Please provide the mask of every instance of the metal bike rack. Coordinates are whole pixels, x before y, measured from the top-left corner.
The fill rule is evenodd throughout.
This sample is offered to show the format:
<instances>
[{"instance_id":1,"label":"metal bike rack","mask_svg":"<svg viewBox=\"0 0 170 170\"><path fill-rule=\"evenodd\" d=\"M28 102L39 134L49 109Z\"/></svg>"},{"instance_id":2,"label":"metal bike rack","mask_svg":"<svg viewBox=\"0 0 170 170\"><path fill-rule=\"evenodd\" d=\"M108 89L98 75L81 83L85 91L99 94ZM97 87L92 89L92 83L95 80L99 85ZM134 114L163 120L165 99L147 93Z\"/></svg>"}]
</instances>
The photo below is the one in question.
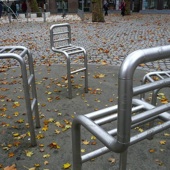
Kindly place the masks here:
<instances>
[{"instance_id":1,"label":"metal bike rack","mask_svg":"<svg viewBox=\"0 0 170 170\"><path fill-rule=\"evenodd\" d=\"M170 78L170 71L154 71L156 72L152 72L148 73L143 77L142 84L146 84L148 82L154 82L159 80L163 80L169 78ZM156 105L157 97L157 95L160 89L155 89L152 93L152 95L151 104ZM145 99L145 94L143 94L142 93L141 98ZM170 87L170 85L167 86Z\"/></svg>"},{"instance_id":2,"label":"metal bike rack","mask_svg":"<svg viewBox=\"0 0 170 170\"><path fill-rule=\"evenodd\" d=\"M35 114L36 126L38 128L40 127L40 123L38 109L38 105L36 89L35 84L35 77L34 72L32 55L28 49L22 46L2 46L4 47L0 47L0 59L14 59L18 61L21 67L21 72L22 76L24 93L25 97L26 107L28 119L29 126L30 130L31 138L31 145L34 146L36 145L36 140L34 128L33 117L33 113ZM27 69L25 61L25 57L27 57L29 67L29 78L27 74ZM32 91L31 90L32 95L32 98L31 100L30 93L30 88Z\"/></svg>"},{"instance_id":3,"label":"metal bike rack","mask_svg":"<svg viewBox=\"0 0 170 170\"><path fill-rule=\"evenodd\" d=\"M84 71L85 79L85 91L87 94L88 90L88 74L87 57L86 50L82 47L76 46L71 44L71 28L69 24L67 23L63 23L65 24L56 24L51 26L50 29L50 39L51 47L52 51L63 54L66 58L67 62L67 70L68 88L68 96L71 100L72 96L71 79L71 75L76 73ZM74 71L71 71L70 65L71 61L70 61L73 56L73 55L82 54L84 58L84 67Z\"/></svg>"},{"instance_id":4,"label":"metal bike rack","mask_svg":"<svg viewBox=\"0 0 170 170\"><path fill-rule=\"evenodd\" d=\"M119 170L126 170L127 158L127 151L129 146L148 138L153 135L162 131L170 127L170 114L167 112L170 108L170 103L158 106L152 105L141 99L136 99L133 97L141 94L168 86L170 83L170 78L165 79L134 87L133 86L133 75L138 65L142 63L145 63L157 60L169 58L170 56L170 44L169 46L165 46L147 49L141 50L136 51L127 56L122 65L119 71L118 92L118 105L107 108L94 112L84 115L80 115L76 117L73 121L72 126L72 140L73 162L73 170L81 170L83 163L108 152L112 151L120 154ZM91 133L99 140L104 144L104 147L88 153L84 155L81 155L81 126L82 126ZM132 136L131 133L131 129L135 127L154 120L155 119L160 119L164 121L164 123L160 125L157 125L142 132ZM117 128L106 131L101 125L114 121L117 120ZM131 114L135 111L135 115ZM117 136L116 138L113 136Z\"/></svg>"}]
</instances>

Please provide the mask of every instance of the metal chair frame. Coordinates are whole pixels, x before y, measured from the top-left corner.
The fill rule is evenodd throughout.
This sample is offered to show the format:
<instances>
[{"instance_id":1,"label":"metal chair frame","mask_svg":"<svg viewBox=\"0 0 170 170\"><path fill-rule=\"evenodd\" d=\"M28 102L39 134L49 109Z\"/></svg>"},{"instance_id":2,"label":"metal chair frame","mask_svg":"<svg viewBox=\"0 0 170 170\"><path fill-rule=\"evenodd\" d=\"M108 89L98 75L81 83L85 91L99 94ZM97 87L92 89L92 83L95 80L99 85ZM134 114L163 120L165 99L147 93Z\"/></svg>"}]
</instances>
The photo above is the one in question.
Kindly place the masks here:
<instances>
[{"instance_id":1,"label":"metal chair frame","mask_svg":"<svg viewBox=\"0 0 170 170\"><path fill-rule=\"evenodd\" d=\"M127 56L122 65L119 72L118 91L118 105L104 109L84 115L80 115L76 117L73 121L72 126L72 140L73 162L73 170L81 170L83 163L92 159L99 156L111 151L118 153L120 153L119 170L126 170L127 159L127 155L128 147L138 142L148 138L170 127L170 113L166 112L170 109L170 103L158 106L152 105L140 99L134 99L134 96L165 87L170 84L170 78L153 82L135 87L133 87L133 75L138 65L142 63L145 63L157 60L169 58L170 56L170 45L168 46L164 46L141 50L136 51ZM104 145L104 147L81 156L81 126L82 126L91 133L99 139ZM131 136L131 129L135 127L155 119L160 119L164 121L164 123L160 125L157 125L148 129L143 132L133 136ZM108 131L104 130L101 125L117 120L117 128ZM131 114L134 112L140 111L140 113L136 115ZM116 134L117 138L114 137Z\"/></svg>"},{"instance_id":2,"label":"metal chair frame","mask_svg":"<svg viewBox=\"0 0 170 170\"><path fill-rule=\"evenodd\" d=\"M33 114L35 114L36 127L39 128L40 128L40 123L38 109L38 103L36 90L35 81L35 77L33 63L32 55L30 51L26 48L22 46L5 46L1 47L0 45L0 59L14 59L18 61L21 67L21 70L23 85L24 92L26 105L27 114L28 118L29 128L31 136L31 145L34 146L36 145L36 140L34 126L33 118ZM28 58L29 72L29 78L27 74L27 69L25 61L26 56ZM31 103L30 90L31 89L32 97L32 101Z\"/></svg>"},{"instance_id":3,"label":"metal chair frame","mask_svg":"<svg viewBox=\"0 0 170 170\"><path fill-rule=\"evenodd\" d=\"M88 70L87 59L87 55L86 50L82 47L76 46L71 44L71 26L67 23L63 23L65 24L56 24L51 26L50 29L50 42L52 51L63 54L66 58L67 62L67 70L68 88L68 96L71 100L72 96L71 79L71 75L76 73L84 71L85 79L85 91L87 94L88 90ZM84 67L77 70L71 71L71 65L70 67L71 61L71 57L73 57L73 55L77 55L78 54L82 54L84 57Z\"/></svg>"}]
</instances>

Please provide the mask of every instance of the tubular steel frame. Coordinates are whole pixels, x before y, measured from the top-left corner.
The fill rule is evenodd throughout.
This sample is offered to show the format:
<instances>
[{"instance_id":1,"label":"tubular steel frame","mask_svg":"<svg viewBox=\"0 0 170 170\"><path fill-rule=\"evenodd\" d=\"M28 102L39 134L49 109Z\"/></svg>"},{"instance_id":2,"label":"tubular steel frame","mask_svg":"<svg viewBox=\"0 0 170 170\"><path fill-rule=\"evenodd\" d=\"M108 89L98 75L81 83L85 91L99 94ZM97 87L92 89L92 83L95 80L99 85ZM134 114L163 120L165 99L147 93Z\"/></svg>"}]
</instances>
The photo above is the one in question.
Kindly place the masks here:
<instances>
[{"instance_id":1,"label":"tubular steel frame","mask_svg":"<svg viewBox=\"0 0 170 170\"><path fill-rule=\"evenodd\" d=\"M31 145L34 146L36 145L36 140L34 127L33 118L33 113L35 114L36 126L38 128L40 128L40 123L38 109L38 105L36 89L35 82L35 76L34 72L32 55L30 51L26 48L22 46L5 46L1 47L0 45L0 59L14 59L18 61L21 67L21 72L22 76L24 93L25 97L26 107L28 119L30 133L31 135ZM28 78L26 64L24 59L26 56L28 57L29 73L30 74ZM32 91L31 90L32 95L32 103L31 100L30 93L30 88Z\"/></svg>"},{"instance_id":2,"label":"tubular steel frame","mask_svg":"<svg viewBox=\"0 0 170 170\"><path fill-rule=\"evenodd\" d=\"M76 46L71 44L71 28L69 24L67 23L63 23L65 24L56 24L51 26L50 29L50 42L52 51L63 54L66 58L67 62L67 70L68 88L68 96L71 100L72 96L71 79L71 75L76 73L84 71L85 79L85 91L87 94L88 90L88 70L87 59L87 55L86 50L82 47ZM82 53L84 57L84 67L82 68L71 72L71 65L70 67L71 62L71 58L74 54L75 55L80 53ZM58 37L56 39L55 35L56 36L64 35L65 33L66 37L62 38ZM59 32L55 32L59 27L60 29L60 31ZM60 45L58 44L62 42L66 44Z\"/></svg>"},{"instance_id":3,"label":"tubular steel frame","mask_svg":"<svg viewBox=\"0 0 170 170\"><path fill-rule=\"evenodd\" d=\"M149 82L154 82L160 80L167 79L165 78L170 78L170 71L154 71L156 72L152 72L148 73L143 77L142 84L146 84L149 80ZM152 93L152 97L151 104L156 105L157 97L157 95L160 89L155 89ZM144 99L145 98L145 94L142 94L141 97L142 98ZM170 87L170 85L167 86Z\"/></svg>"},{"instance_id":4,"label":"tubular steel frame","mask_svg":"<svg viewBox=\"0 0 170 170\"><path fill-rule=\"evenodd\" d=\"M119 72L118 91L118 105L104 109L84 115L80 115L76 117L73 121L72 128L72 139L73 161L73 170L81 170L83 163L108 152L112 151L120 154L119 170L126 170L127 158L127 151L129 146L152 136L170 127L170 114L167 112L170 108L170 103L163 105L159 106L155 106L148 103L140 99L133 99L133 96L142 94L153 90L162 88L167 87L170 83L170 78L165 79L153 82L135 87L133 87L133 75L135 70L139 64L153 61L163 59L170 58L170 45L168 46L164 46L141 50L136 51L127 56L122 65ZM91 133L95 136L103 143L105 147L99 149L86 154L82 156L81 153L81 126L82 126ZM152 127L145 131L139 134L131 136L131 129L141 124L152 121L157 118L161 119L165 122L163 124ZM109 131L105 131L100 125L110 122L116 120L117 120L117 128ZM142 112L132 117L132 112L136 111L140 110ZM117 138L113 137L117 134Z\"/></svg>"}]
</instances>

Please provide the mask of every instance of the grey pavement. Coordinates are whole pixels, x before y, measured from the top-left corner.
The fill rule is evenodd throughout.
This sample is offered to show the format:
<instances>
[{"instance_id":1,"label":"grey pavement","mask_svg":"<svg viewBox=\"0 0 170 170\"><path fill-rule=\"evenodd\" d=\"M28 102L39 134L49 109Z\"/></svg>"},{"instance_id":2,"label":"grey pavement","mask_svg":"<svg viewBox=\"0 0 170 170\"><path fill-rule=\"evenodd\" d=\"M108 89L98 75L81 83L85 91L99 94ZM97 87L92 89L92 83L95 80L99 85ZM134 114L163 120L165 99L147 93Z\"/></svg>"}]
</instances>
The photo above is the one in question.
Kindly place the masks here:
<instances>
[{"instance_id":1,"label":"grey pavement","mask_svg":"<svg viewBox=\"0 0 170 170\"><path fill-rule=\"evenodd\" d=\"M84 22L77 20L64 20L60 19L50 22L44 23L39 21L21 22L4 23L0 25L0 46L11 45L23 45L30 49L33 54L35 67L35 73L41 123L41 129L36 129L37 141L37 147L30 147L30 138L28 132L27 120L20 68L15 66L19 64L12 60L0 61L1 68L0 73L0 135L0 167L9 165L15 162L18 170L22 170L29 169L36 166L36 170L58 170L63 169L63 165L67 163L72 165L71 132L69 126L76 115L88 113L117 104L118 74L119 67L126 56L134 50L170 44L170 17L166 14L155 14L150 15L134 14L123 18L118 14L110 14L105 23L92 23L90 14L86 14ZM55 54L50 50L49 37L49 30L50 26L56 23L62 23L67 22L71 24L72 32L72 40L73 44L83 46L87 50L89 67L89 93L85 94L83 89L84 87L84 77L80 74L76 74L73 79L73 99L67 99L67 82L64 78L66 75L66 70L65 61L62 56ZM169 170L170 164L169 158L170 150L170 145L169 141L170 131L166 131L156 135L153 140L145 140L133 146L129 147L128 166L127 170ZM83 170L91 170L95 169L102 170L118 170L119 154L113 153L109 153L83 164ZM140 65L134 75L134 85L140 84L143 76L146 72L154 70L165 70L169 69L169 60ZM82 139L91 142L87 145L82 143L82 151L86 153L103 145L98 140L91 139L92 135L83 130ZM82 64L81 57L79 59L75 58L72 62L74 67L78 67ZM55 141L61 148L56 149L52 145ZM143 126L133 131L136 132L146 128ZM115 159L115 163L109 162L110 158ZM115 123L110 123L109 128L115 126ZM18 101L19 105L13 104ZM30 156L25 154L30 152ZM44 125L48 124L48 128Z\"/></svg>"}]
</instances>

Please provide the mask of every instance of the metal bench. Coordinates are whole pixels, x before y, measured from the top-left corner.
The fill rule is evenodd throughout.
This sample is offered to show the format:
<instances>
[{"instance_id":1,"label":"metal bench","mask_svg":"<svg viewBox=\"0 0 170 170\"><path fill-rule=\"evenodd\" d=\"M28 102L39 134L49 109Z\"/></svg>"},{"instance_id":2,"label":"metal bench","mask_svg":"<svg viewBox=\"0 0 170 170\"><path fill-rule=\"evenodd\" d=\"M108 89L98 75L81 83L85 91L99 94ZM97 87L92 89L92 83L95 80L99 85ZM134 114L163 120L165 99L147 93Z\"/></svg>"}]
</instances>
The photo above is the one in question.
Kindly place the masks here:
<instances>
[{"instance_id":1,"label":"metal bench","mask_svg":"<svg viewBox=\"0 0 170 170\"><path fill-rule=\"evenodd\" d=\"M29 127L31 138L31 145L34 146L36 145L36 140L34 126L33 118L33 114L35 114L36 127L38 128L40 127L40 123L38 109L38 105L36 89L35 82L35 77L34 72L32 55L28 49L22 46L5 46L1 47L0 45L0 59L14 59L18 61L21 67L21 72L22 76L24 93L25 97L26 107L28 119ZM29 68L28 66L29 76L28 78L27 68L25 60L27 57ZM32 96L32 100L31 98Z\"/></svg>"},{"instance_id":2,"label":"metal bench","mask_svg":"<svg viewBox=\"0 0 170 170\"><path fill-rule=\"evenodd\" d=\"M133 75L138 65L142 63L145 63L157 60L169 58L170 56L170 44L169 46L165 46L141 50L136 51L127 56L122 65L119 72L118 91L118 105L117 105L84 115L80 115L76 117L73 121L72 126L72 141L73 163L73 170L81 170L83 163L111 151L113 152L120 153L119 170L126 170L127 159L127 155L128 147L138 142L148 138L170 127L170 113L166 112L170 109L170 103L158 106L155 106L141 99L138 96L145 93L168 86L170 83L170 78L166 78L166 80L161 80L141 85L133 88ZM81 126L82 126L96 137L99 141L103 143L104 147L90 152L81 156ZM141 133L133 134L132 136L131 130L137 126L142 125L156 119L160 119L165 122L156 126L149 128ZM111 122L113 121L117 121L117 128L112 129L108 131L104 129L105 128L100 126ZM135 115L131 114L135 111ZM138 98L134 98L135 95Z\"/></svg>"},{"instance_id":3,"label":"metal bench","mask_svg":"<svg viewBox=\"0 0 170 170\"><path fill-rule=\"evenodd\" d=\"M85 91L87 94L88 90L88 76L87 59L87 55L85 49L82 47L76 46L71 44L71 28L69 24L67 23L63 23L65 24L56 24L51 26L50 29L50 42L52 51L63 54L66 58L67 62L67 70L68 88L68 96L71 100L72 96L71 79L71 75L76 73L84 71L85 79ZM83 55L84 59L84 67L80 69L72 71L71 70L71 65L70 67L71 61L71 57L74 57L79 54Z\"/></svg>"}]
</instances>

